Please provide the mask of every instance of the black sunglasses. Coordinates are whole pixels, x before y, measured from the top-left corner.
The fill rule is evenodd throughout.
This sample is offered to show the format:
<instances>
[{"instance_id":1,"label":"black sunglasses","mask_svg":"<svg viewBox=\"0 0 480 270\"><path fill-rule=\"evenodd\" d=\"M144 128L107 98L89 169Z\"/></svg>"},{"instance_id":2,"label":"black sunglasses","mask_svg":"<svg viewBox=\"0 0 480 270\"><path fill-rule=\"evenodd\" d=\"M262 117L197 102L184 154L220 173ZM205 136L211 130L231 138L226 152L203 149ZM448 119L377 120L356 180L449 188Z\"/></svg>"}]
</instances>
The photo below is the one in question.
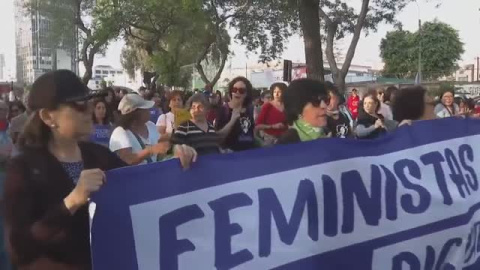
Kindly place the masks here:
<instances>
[{"instance_id":1,"label":"black sunglasses","mask_svg":"<svg viewBox=\"0 0 480 270\"><path fill-rule=\"evenodd\" d=\"M311 102L311 104L315 107L320 107L320 106L322 102L323 101L327 107L330 103L330 99L331 99L329 95L327 96L320 96L316 98L316 99Z\"/></svg>"}]
</instances>

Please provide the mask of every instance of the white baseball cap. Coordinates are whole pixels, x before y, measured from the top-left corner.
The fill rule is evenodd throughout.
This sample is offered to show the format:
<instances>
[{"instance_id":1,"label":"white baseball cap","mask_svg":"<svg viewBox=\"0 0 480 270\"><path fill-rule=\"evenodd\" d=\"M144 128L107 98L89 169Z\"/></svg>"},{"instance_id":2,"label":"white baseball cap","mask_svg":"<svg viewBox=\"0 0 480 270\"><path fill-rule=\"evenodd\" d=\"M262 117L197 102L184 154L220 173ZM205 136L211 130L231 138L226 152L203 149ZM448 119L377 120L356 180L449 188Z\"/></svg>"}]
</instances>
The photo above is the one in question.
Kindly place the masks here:
<instances>
[{"instance_id":1,"label":"white baseball cap","mask_svg":"<svg viewBox=\"0 0 480 270\"><path fill-rule=\"evenodd\" d=\"M118 109L121 113L123 115L125 115L130 113L138 109L152 109L155 104L155 102L146 100L139 95L137 94L126 94L122 99L119 104Z\"/></svg>"}]
</instances>

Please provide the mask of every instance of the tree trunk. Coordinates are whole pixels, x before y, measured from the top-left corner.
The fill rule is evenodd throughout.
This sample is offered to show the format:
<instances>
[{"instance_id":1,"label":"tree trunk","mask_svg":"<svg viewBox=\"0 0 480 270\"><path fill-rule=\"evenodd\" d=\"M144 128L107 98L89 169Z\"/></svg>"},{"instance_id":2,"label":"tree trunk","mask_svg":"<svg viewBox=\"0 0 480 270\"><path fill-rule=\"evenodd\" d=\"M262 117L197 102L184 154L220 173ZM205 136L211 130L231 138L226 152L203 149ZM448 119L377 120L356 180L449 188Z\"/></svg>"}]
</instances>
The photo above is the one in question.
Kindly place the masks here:
<instances>
[{"instance_id":1,"label":"tree trunk","mask_svg":"<svg viewBox=\"0 0 480 270\"><path fill-rule=\"evenodd\" d=\"M362 0L362 5L361 10L354 29L353 37L343 63L342 68L338 68L337 63L335 58L334 45L335 36L337 31L338 24L330 19L322 9L319 9L319 14L325 21L327 25L327 41L326 54L332 74L332 77L335 83L341 92L346 91L345 86L346 85L345 80L354 57L355 53L366 18L368 11L368 7L371 0Z\"/></svg>"},{"instance_id":2,"label":"tree trunk","mask_svg":"<svg viewBox=\"0 0 480 270\"><path fill-rule=\"evenodd\" d=\"M307 68L307 77L317 79L324 82L324 69L323 62L322 45L320 31L319 4L319 0L298 0L299 15L305 46L305 56Z\"/></svg>"},{"instance_id":3,"label":"tree trunk","mask_svg":"<svg viewBox=\"0 0 480 270\"><path fill-rule=\"evenodd\" d=\"M93 69L92 64L94 63L89 63L89 61L84 61L85 72L83 76L82 81L85 85L88 85L89 82L92 77L93 73Z\"/></svg>"}]
</instances>

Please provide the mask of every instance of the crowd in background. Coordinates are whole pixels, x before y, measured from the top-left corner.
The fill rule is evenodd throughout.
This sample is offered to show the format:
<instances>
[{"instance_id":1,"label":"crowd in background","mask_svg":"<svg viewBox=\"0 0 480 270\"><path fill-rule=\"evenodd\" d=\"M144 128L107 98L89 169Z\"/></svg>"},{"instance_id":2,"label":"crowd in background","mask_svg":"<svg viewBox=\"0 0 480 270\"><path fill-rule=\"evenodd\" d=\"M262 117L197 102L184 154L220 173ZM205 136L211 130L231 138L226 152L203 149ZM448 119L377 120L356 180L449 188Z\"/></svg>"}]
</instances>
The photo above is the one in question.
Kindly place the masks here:
<instances>
[{"instance_id":1,"label":"crowd in background","mask_svg":"<svg viewBox=\"0 0 480 270\"><path fill-rule=\"evenodd\" d=\"M470 100L455 97L454 91L446 91L439 97L433 97L421 86L398 89L394 87L372 89L361 93L355 89L345 94L333 84L309 79L296 80L289 84L275 83L266 91L257 95L250 81L243 77L234 78L229 84L226 92L213 91L213 85L206 85L204 89L191 92L151 90L143 87L134 92L125 89L107 88L93 94L73 73L66 71L54 71L41 76L34 84L25 104L20 101L0 101L0 180L6 179L4 197L5 239L0 238L0 246L0 264L7 261L7 248L14 264L20 269L90 269L87 201L91 193L98 191L105 182L105 170L178 158L183 168L188 168L197 156L226 153L284 144L298 143L331 137L364 140L378 138L404 125L411 125L418 121L449 117L480 117L480 107ZM6 265L0 265L0 269L8 269Z\"/></svg>"}]
</instances>

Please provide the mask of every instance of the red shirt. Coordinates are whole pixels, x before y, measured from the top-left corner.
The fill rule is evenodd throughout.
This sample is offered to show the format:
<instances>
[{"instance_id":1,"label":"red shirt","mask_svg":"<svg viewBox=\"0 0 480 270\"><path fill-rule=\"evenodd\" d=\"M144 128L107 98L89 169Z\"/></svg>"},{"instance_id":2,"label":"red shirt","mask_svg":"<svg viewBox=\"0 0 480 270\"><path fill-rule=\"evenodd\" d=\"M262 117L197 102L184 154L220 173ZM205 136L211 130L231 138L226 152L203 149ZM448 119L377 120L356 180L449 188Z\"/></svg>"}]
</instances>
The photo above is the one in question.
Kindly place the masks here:
<instances>
[{"instance_id":1,"label":"red shirt","mask_svg":"<svg viewBox=\"0 0 480 270\"><path fill-rule=\"evenodd\" d=\"M209 110L207 114L207 121L212 124L214 124L217 118L218 110L219 109L213 108Z\"/></svg>"},{"instance_id":2,"label":"red shirt","mask_svg":"<svg viewBox=\"0 0 480 270\"><path fill-rule=\"evenodd\" d=\"M353 119L356 120L358 117L358 111L360 99L359 96L349 96L348 101L348 108L351 113Z\"/></svg>"},{"instance_id":3,"label":"red shirt","mask_svg":"<svg viewBox=\"0 0 480 270\"><path fill-rule=\"evenodd\" d=\"M268 134L277 137L279 137L284 134L288 127L286 124L286 118L285 114L270 103L266 103L262 108L260 113L256 121L256 125L274 125L279 123L283 123L286 127L283 129L269 129L263 131Z\"/></svg>"}]
</instances>

